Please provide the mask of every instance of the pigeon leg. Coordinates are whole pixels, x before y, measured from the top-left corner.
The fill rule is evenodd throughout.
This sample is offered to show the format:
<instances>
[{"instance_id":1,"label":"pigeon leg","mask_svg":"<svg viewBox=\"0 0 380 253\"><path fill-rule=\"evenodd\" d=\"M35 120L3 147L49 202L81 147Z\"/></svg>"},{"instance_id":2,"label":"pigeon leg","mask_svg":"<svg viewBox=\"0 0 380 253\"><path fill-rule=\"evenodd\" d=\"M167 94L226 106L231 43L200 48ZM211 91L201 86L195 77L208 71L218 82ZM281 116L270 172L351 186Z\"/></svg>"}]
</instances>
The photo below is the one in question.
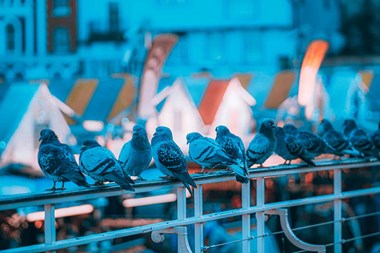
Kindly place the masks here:
<instances>
[{"instance_id":1,"label":"pigeon leg","mask_svg":"<svg viewBox=\"0 0 380 253\"><path fill-rule=\"evenodd\" d=\"M141 176L137 178L136 181L147 181L147 180L143 178Z\"/></svg>"},{"instance_id":2,"label":"pigeon leg","mask_svg":"<svg viewBox=\"0 0 380 253\"><path fill-rule=\"evenodd\" d=\"M290 160L284 160L286 161L282 164L284 165L288 165L288 161Z\"/></svg>"},{"instance_id":3,"label":"pigeon leg","mask_svg":"<svg viewBox=\"0 0 380 253\"><path fill-rule=\"evenodd\" d=\"M55 191L56 189L56 183L54 180L53 185L53 187L49 189L45 190L48 191Z\"/></svg>"},{"instance_id":4,"label":"pigeon leg","mask_svg":"<svg viewBox=\"0 0 380 253\"><path fill-rule=\"evenodd\" d=\"M205 167L203 165L202 168L200 172L197 172L197 174L204 174L205 172L204 173Z\"/></svg>"},{"instance_id":5,"label":"pigeon leg","mask_svg":"<svg viewBox=\"0 0 380 253\"><path fill-rule=\"evenodd\" d=\"M62 185L60 189L61 190L65 190L64 186L65 182L63 180Z\"/></svg>"},{"instance_id":6,"label":"pigeon leg","mask_svg":"<svg viewBox=\"0 0 380 253\"><path fill-rule=\"evenodd\" d=\"M165 176L160 176L160 178L173 182L176 181L178 181L175 177L167 175Z\"/></svg>"}]
</instances>

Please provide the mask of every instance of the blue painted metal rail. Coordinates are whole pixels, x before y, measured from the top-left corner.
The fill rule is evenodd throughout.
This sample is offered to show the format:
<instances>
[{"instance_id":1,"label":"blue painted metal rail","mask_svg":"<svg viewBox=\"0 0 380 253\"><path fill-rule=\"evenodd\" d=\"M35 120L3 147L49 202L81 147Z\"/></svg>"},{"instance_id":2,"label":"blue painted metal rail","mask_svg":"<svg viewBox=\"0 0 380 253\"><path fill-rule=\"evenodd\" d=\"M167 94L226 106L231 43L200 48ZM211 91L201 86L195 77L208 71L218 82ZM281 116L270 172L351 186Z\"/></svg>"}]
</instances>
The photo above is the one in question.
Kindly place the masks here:
<instances>
[{"instance_id":1,"label":"blue painted metal rail","mask_svg":"<svg viewBox=\"0 0 380 253\"><path fill-rule=\"evenodd\" d=\"M203 225L207 222L233 217L242 217L242 236L241 240L243 252L251 252L250 240L257 240L257 252L265 252L265 215L279 215L282 219L281 224L285 234L291 242L304 250L319 252L324 252L326 245L312 245L297 239L286 221L287 208L291 207L332 201L334 208L334 239L329 246L334 246L334 252L342 252L342 245L346 242L342 237L342 199L366 196L380 193L380 187L373 186L369 188L342 192L342 170L378 166L380 165L380 161L373 161L361 159L346 159L341 161L319 161L316 167L304 167L300 165L284 165L250 170L249 176L251 180L248 184L242 184L241 190L242 202L242 208L205 214L203 212L203 185L235 180L235 176L230 171L218 171L207 174L193 174L194 179L198 186L194 194L194 215L189 218L186 214L186 192L182 184L163 180L139 182L135 185L136 193L149 192L164 188L175 188L177 196L177 219L136 227L122 229L74 238L56 241L55 228L55 204L74 201L82 201L104 197L118 196L128 193L115 185L85 189L81 188L63 191L5 196L0 197L0 211L5 210L31 206L44 206L45 218L45 243L6 250L3 252L33 252L52 251L90 243L141 234L152 233L153 239L159 241L163 238L159 237L165 233L176 233L178 237L178 252L189 252L190 248L187 244L186 225L195 225L194 237L195 241L194 246L195 252L202 252L210 248L204 245ZM265 203L265 180L269 178L278 177L294 174L313 172L319 171L333 171L334 180L333 185L334 192L330 194L270 203ZM251 205L251 189L250 185L252 181L256 181L256 205ZM256 231L253 236L250 223L252 214L256 216Z\"/></svg>"}]
</instances>

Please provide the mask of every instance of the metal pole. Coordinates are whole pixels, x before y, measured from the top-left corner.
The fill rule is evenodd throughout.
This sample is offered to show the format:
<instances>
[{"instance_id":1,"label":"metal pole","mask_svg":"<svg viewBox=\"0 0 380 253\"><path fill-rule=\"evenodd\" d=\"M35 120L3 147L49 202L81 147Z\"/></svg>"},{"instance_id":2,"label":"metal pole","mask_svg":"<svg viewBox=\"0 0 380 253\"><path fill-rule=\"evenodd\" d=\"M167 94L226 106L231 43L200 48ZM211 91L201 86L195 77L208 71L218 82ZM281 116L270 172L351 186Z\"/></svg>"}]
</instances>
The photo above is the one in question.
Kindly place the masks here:
<instances>
[{"instance_id":1,"label":"metal pole","mask_svg":"<svg viewBox=\"0 0 380 253\"><path fill-rule=\"evenodd\" d=\"M180 220L184 220L186 217L186 189L183 187L178 187L177 190L177 219ZM177 252L182 252L182 250L180 246L181 244L180 238L179 235L177 241L178 243Z\"/></svg>"},{"instance_id":2,"label":"metal pole","mask_svg":"<svg viewBox=\"0 0 380 253\"><path fill-rule=\"evenodd\" d=\"M257 227L257 235L256 233L257 239L257 252L260 253L265 253L264 241L265 225L265 221L264 212L258 212L256 213ZM265 200L265 179L262 177L256 179L256 206L264 206Z\"/></svg>"},{"instance_id":3,"label":"metal pole","mask_svg":"<svg viewBox=\"0 0 380 253\"><path fill-rule=\"evenodd\" d=\"M55 209L54 205L48 204L44 206L45 215L44 226L45 243L47 244L51 244L55 242L56 240L55 218Z\"/></svg>"},{"instance_id":4,"label":"metal pole","mask_svg":"<svg viewBox=\"0 0 380 253\"><path fill-rule=\"evenodd\" d=\"M334 202L334 252L337 253L341 253L342 251L342 222L341 224L342 218L342 200L340 199L335 199ZM334 195L341 195L342 191L341 184L341 170L339 169L334 169Z\"/></svg>"},{"instance_id":5,"label":"metal pole","mask_svg":"<svg viewBox=\"0 0 380 253\"><path fill-rule=\"evenodd\" d=\"M245 253L249 253L250 251L250 240L251 236L250 221L251 215L249 214L243 214L242 217L242 240L243 238L242 247L242 252ZM251 201L250 192L250 181L251 183L250 179L247 184L242 184L242 190L241 194L242 200L242 209L248 209L250 206L250 199Z\"/></svg>"},{"instance_id":6,"label":"metal pole","mask_svg":"<svg viewBox=\"0 0 380 253\"><path fill-rule=\"evenodd\" d=\"M202 197L203 191L203 187L200 183L194 190L194 216L197 217L201 217L203 214L203 195ZM194 237L195 243L194 245L195 249L195 253L201 253L204 245L203 223L195 223L195 239Z\"/></svg>"}]
</instances>

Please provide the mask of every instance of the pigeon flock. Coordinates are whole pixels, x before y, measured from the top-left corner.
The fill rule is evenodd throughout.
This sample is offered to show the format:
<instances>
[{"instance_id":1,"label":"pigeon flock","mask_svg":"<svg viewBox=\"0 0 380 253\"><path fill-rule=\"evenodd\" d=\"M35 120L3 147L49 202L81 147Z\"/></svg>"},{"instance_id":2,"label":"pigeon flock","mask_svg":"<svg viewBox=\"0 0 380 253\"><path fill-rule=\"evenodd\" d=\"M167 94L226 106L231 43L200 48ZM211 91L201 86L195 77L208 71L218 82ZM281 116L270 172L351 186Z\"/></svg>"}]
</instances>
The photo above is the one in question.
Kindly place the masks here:
<instances>
[{"instance_id":1,"label":"pigeon flock","mask_svg":"<svg viewBox=\"0 0 380 253\"><path fill-rule=\"evenodd\" d=\"M339 158L346 155L363 158L368 157L375 157L380 160L380 122L378 128L371 136L357 126L354 120L348 119L344 121L342 133L335 130L332 124L325 118L320 123L316 133L299 129L289 122L282 127L276 125L272 119L264 119L260 125L258 131L246 149L241 138L235 135L225 126L221 125L215 128L216 136L215 140L196 132L188 133L186 137L189 148L189 158L194 162L200 165L202 169L200 173L204 173L204 169L226 168L232 170L238 182L247 184L249 168L256 164L261 167L268 158L275 153L285 160L284 164L290 165L292 160L299 159L311 166L316 166L314 159L323 154L330 154ZM188 171L186 158L178 145L174 142L171 130L164 126L158 126L150 143L145 128L137 123L133 128L133 132L131 140L125 143L117 160L112 152L93 140L86 140L82 145L78 164L70 147L60 142L56 134L50 129L45 129L40 132L40 145L38 155L38 161L42 171L54 184L50 190L57 190L56 183L62 181L62 187L57 189L64 190L64 182L71 181L80 186L91 187L86 181L85 174L95 180L95 185L102 185L106 182L114 182L126 191L134 191L132 175L142 181L141 173L147 169L153 157L158 169L164 174L166 179L180 181L192 195L196 184Z\"/></svg>"}]
</instances>

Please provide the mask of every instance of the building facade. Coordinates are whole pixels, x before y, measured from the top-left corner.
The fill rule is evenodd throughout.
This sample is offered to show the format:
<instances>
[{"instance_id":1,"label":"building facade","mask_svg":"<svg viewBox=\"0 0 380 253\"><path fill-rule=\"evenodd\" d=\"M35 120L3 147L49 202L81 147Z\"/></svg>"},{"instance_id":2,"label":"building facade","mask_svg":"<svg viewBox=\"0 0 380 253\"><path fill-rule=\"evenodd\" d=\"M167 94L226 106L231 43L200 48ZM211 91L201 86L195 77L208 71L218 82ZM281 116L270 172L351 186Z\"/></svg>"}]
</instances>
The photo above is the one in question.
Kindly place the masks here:
<instances>
[{"instance_id":1,"label":"building facade","mask_svg":"<svg viewBox=\"0 0 380 253\"><path fill-rule=\"evenodd\" d=\"M237 72L285 69L295 67L295 59L299 58L303 47L318 33L333 38L340 25L335 20L339 19L339 5L337 0L325 0L318 4L310 0L210 0L206 2L201 0L146 0L140 1L124 0L99 0L95 2L83 0L0 0L0 40L6 42L0 44L0 79L7 81L22 79L51 78L71 78L77 76L104 76L119 72L128 72L140 77L147 49L155 36L164 33L175 33L179 39L164 68L164 72L177 76L184 76L199 72L209 72L216 77L226 78ZM330 23L312 21L310 13L319 13L333 19Z\"/></svg>"}]
</instances>

